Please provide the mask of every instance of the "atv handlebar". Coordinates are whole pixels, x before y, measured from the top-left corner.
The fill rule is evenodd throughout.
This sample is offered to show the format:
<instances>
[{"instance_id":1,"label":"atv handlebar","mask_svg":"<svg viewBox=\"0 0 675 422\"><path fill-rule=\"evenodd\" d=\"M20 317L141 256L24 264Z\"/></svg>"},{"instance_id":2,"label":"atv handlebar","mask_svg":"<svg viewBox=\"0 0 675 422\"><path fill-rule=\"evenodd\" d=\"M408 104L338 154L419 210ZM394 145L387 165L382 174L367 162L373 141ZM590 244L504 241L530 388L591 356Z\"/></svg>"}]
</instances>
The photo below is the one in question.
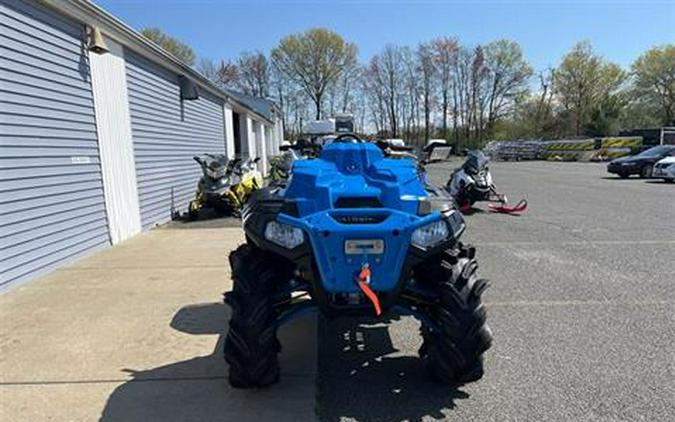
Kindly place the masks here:
<instances>
[{"instance_id":1,"label":"atv handlebar","mask_svg":"<svg viewBox=\"0 0 675 422\"><path fill-rule=\"evenodd\" d=\"M336 137L333 141L335 143L347 143L347 141L346 140L351 138L352 139L356 141L356 143L361 143L365 142L356 135L357 134L349 133L345 133Z\"/></svg>"}]
</instances>

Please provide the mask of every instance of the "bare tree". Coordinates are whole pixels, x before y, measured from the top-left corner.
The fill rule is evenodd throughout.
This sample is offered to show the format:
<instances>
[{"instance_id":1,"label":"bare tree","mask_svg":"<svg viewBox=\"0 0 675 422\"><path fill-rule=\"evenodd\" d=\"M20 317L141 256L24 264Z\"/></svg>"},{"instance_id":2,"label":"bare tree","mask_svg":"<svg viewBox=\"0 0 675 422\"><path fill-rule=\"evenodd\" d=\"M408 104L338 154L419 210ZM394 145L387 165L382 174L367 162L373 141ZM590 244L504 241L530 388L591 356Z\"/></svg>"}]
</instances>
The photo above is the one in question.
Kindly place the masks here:
<instances>
[{"instance_id":1,"label":"bare tree","mask_svg":"<svg viewBox=\"0 0 675 422\"><path fill-rule=\"evenodd\" d=\"M367 88L376 105L372 110L379 116L378 123L379 130L386 130L389 136L396 137L400 134L401 115L407 112L405 103L405 71L403 63L404 59L404 49L393 45L387 45L381 53L373 56L367 69L366 75L367 79Z\"/></svg>"},{"instance_id":2,"label":"bare tree","mask_svg":"<svg viewBox=\"0 0 675 422\"><path fill-rule=\"evenodd\" d=\"M421 83L423 104L424 120L424 140L427 141L430 139L430 125L432 108L432 104L434 92L434 85L437 75L436 69L434 65L434 57L432 47L430 43L423 43L418 46L417 53L419 73L421 77Z\"/></svg>"},{"instance_id":3,"label":"bare tree","mask_svg":"<svg viewBox=\"0 0 675 422\"><path fill-rule=\"evenodd\" d=\"M453 69L455 66L459 49L459 44L456 38L446 37L442 37L436 39L431 42L431 46L440 84L441 103L442 125L443 136L447 137L447 120L451 88L454 82L453 77Z\"/></svg>"},{"instance_id":4,"label":"bare tree","mask_svg":"<svg viewBox=\"0 0 675 422\"><path fill-rule=\"evenodd\" d=\"M197 64L196 69L199 72L217 86L223 88L234 88L238 86L239 74L237 66L230 62L221 61L218 66L213 60L206 58L201 58Z\"/></svg>"},{"instance_id":5,"label":"bare tree","mask_svg":"<svg viewBox=\"0 0 675 422\"><path fill-rule=\"evenodd\" d=\"M376 134L385 131L387 127L387 108L386 104L380 59L379 55L374 55L371 59L369 65L363 69L363 89L364 93L369 99L371 115L371 121L375 128Z\"/></svg>"},{"instance_id":6,"label":"bare tree","mask_svg":"<svg viewBox=\"0 0 675 422\"><path fill-rule=\"evenodd\" d=\"M398 108L399 90L401 87L401 52L400 48L392 45L387 45L381 55L381 70L382 72L380 80L383 83L389 120L391 135L394 139L398 136L399 124Z\"/></svg>"},{"instance_id":7,"label":"bare tree","mask_svg":"<svg viewBox=\"0 0 675 422\"><path fill-rule=\"evenodd\" d=\"M239 87L247 94L259 97L267 97L269 94L270 79L268 61L266 57L263 53L259 52L249 53L251 52L243 52L238 60L239 80Z\"/></svg>"},{"instance_id":8,"label":"bare tree","mask_svg":"<svg viewBox=\"0 0 675 422\"><path fill-rule=\"evenodd\" d=\"M218 84L226 88L233 88L238 86L239 80L239 70L236 64L230 61L226 61L222 60L217 72L217 76Z\"/></svg>"},{"instance_id":9,"label":"bare tree","mask_svg":"<svg viewBox=\"0 0 675 422\"><path fill-rule=\"evenodd\" d=\"M401 57L403 88L402 97L400 102L402 110L401 112L403 124L403 134L411 141L415 141L417 137L417 131L419 112L419 98L421 90L418 73L417 58L414 52L408 47L401 48Z\"/></svg>"},{"instance_id":10,"label":"bare tree","mask_svg":"<svg viewBox=\"0 0 675 422\"><path fill-rule=\"evenodd\" d=\"M218 68L214 61L208 58L201 58L197 63L196 70L200 73L205 77L215 84L218 79Z\"/></svg>"},{"instance_id":11,"label":"bare tree","mask_svg":"<svg viewBox=\"0 0 675 422\"><path fill-rule=\"evenodd\" d=\"M533 135L538 138L546 135L553 125L550 123L553 117L553 109L552 105L553 93L553 89L552 85L555 78L555 73L553 69L549 68L547 70L539 72L537 76L539 81L539 93L534 120L534 126Z\"/></svg>"}]
</instances>

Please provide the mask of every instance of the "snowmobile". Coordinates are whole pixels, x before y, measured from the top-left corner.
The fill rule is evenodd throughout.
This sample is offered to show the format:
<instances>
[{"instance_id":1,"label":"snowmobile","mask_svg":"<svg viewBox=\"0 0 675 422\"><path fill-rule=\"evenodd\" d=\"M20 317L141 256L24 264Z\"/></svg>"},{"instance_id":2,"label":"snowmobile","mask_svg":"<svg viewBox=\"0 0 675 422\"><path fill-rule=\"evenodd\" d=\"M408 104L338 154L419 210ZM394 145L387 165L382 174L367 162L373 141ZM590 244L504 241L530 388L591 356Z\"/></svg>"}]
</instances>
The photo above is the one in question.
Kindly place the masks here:
<instances>
[{"instance_id":1,"label":"snowmobile","mask_svg":"<svg viewBox=\"0 0 675 422\"><path fill-rule=\"evenodd\" d=\"M224 154L203 154L205 155L192 157L201 166L203 174L198 183L195 198L188 204L188 218L192 221L198 218L200 210L205 207L213 208L220 212L235 215L239 215L243 205L253 192L263 186L262 174L255 168L259 158L243 160L239 158L228 159Z\"/></svg>"},{"instance_id":2,"label":"snowmobile","mask_svg":"<svg viewBox=\"0 0 675 422\"><path fill-rule=\"evenodd\" d=\"M492 338L481 297L487 285L478 275L474 249L459 240L466 228L463 216L454 208L451 198L432 195L419 177L418 168L411 159L387 158L377 145L364 142L354 134L342 134L323 149L317 159L294 161L291 178L285 186L268 186L254 193L242 212L246 242L229 255L233 289L224 295L232 311L224 347L224 356L229 365L229 383L236 388L265 387L278 381L280 374L278 356L281 346L277 337L277 328L301 313L315 309L332 318L350 315L372 316L383 322L398 314L411 315L421 321L422 345L418 354L434 378L449 384L477 381L483 374L483 353L491 346Z\"/></svg>"},{"instance_id":3,"label":"snowmobile","mask_svg":"<svg viewBox=\"0 0 675 422\"><path fill-rule=\"evenodd\" d=\"M470 211L474 203L481 201L487 201L492 202L489 206L491 211L503 213L517 213L525 211L527 204L526 200L522 200L515 206L509 206L506 195L497 192L497 190L488 167L489 159L480 151L468 151L466 160L461 167L453 171L446 185L446 189L454 199L461 212L466 213Z\"/></svg>"}]
</instances>

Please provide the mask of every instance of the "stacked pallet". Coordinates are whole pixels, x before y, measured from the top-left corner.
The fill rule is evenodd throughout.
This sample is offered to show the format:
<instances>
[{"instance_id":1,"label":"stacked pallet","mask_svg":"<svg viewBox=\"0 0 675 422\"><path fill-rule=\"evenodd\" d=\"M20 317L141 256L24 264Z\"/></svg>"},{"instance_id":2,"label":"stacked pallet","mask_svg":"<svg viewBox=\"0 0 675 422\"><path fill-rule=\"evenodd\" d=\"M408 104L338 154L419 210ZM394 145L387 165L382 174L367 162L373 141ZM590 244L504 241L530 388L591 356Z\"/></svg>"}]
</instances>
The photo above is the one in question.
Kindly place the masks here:
<instances>
[{"instance_id":1,"label":"stacked pallet","mask_svg":"<svg viewBox=\"0 0 675 422\"><path fill-rule=\"evenodd\" d=\"M497 141L489 143L486 147L486 153L495 159L506 160L533 160L539 158L540 146L540 141L524 140L518 140L516 141Z\"/></svg>"},{"instance_id":2,"label":"stacked pallet","mask_svg":"<svg viewBox=\"0 0 675 422\"><path fill-rule=\"evenodd\" d=\"M565 140L545 141L541 142L541 158L552 161L578 161L583 159L584 155L590 154L594 149L595 143L593 139L589 138L590 139L574 140Z\"/></svg>"},{"instance_id":3,"label":"stacked pallet","mask_svg":"<svg viewBox=\"0 0 675 422\"><path fill-rule=\"evenodd\" d=\"M561 161L603 161L612 159L627 155L633 150L642 146L642 137L607 137L605 138L591 138L579 140L563 140L547 141L541 142L541 158L548 160Z\"/></svg>"}]
</instances>

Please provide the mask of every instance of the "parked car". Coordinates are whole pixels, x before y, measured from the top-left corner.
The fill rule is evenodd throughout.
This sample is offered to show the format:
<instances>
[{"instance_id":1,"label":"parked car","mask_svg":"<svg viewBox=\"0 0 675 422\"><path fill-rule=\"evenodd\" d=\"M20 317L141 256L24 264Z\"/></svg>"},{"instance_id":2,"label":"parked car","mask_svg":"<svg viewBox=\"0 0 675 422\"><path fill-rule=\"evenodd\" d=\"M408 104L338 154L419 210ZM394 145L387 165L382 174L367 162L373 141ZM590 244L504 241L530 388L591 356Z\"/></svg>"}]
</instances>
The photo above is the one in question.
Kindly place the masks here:
<instances>
[{"instance_id":1,"label":"parked car","mask_svg":"<svg viewBox=\"0 0 675 422\"><path fill-rule=\"evenodd\" d=\"M620 178L626 178L632 175L636 174L643 178L648 178L652 177L654 165L660 160L666 157L675 156L675 145L660 145L648 149L636 155L632 156L619 158L612 161L608 164L607 169L609 173L617 174Z\"/></svg>"},{"instance_id":2,"label":"parked car","mask_svg":"<svg viewBox=\"0 0 675 422\"><path fill-rule=\"evenodd\" d=\"M657 162L654 166L653 173L653 177L657 178L661 178L668 182L672 183L675 182L675 156L670 156L672 157L667 157Z\"/></svg>"}]
</instances>

